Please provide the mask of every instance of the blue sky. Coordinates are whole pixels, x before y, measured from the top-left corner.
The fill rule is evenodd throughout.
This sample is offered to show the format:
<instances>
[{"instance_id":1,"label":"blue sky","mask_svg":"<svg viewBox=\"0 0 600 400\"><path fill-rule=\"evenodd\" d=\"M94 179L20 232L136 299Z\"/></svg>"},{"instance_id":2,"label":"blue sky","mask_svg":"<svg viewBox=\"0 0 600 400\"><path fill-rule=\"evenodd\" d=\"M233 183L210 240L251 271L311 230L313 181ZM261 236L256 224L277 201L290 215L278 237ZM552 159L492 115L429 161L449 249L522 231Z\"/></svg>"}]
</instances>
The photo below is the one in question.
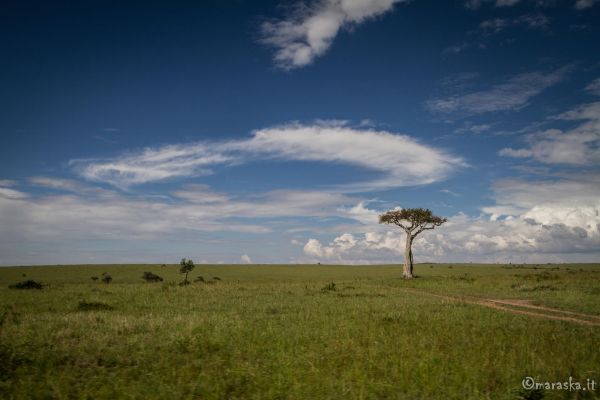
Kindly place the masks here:
<instances>
[{"instance_id":1,"label":"blue sky","mask_svg":"<svg viewBox=\"0 0 600 400\"><path fill-rule=\"evenodd\" d=\"M400 263L403 244L402 232L377 224L377 214L396 207L426 207L450 220L445 226L422 235L415 243L415 261L511 262L600 261L600 0L459 0L446 2L383 0L237 1L126 2L106 1L54 2L9 0L1 5L0 122L0 264L135 262L177 262L182 256L209 263Z\"/></svg>"}]
</instances>

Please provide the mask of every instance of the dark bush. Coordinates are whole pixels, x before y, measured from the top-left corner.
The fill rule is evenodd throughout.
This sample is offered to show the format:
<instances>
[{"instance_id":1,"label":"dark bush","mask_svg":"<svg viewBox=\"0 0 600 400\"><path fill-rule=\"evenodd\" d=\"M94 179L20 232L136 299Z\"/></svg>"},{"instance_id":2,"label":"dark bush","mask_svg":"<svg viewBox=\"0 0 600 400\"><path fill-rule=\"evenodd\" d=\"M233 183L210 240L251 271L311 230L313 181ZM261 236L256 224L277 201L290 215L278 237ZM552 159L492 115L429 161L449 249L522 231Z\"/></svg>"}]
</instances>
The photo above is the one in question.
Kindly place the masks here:
<instances>
[{"instance_id":1,"label":"dark bush","mask_svg":"<svg viewBox=\"0 0 600 400\"><path fill-rule=\"evenodd\" d=\"M163 278L151 272L144 272L142 278L143 279L148 282L162 282L163 280Z\"/></svg>"},{"instance_id":2,"label":"dark bush","mask_svg":"<svg viewBox=\"0 0 600 400\"><path fill-rule=\"evenodd\" d=\"M10 289L42 289L43 285L39 282L37 282L33 280L28 280L20 282L9 286Z\"/></svg>"},{"instance_id":3,"label":"dark bush","mask_svg":"<svg viewBox=\"0 0 600 400\"><path fill-rule=\"evenodd\" d=\"M93 276L92 275L91 280L96 281L99 279L97 276Z\"/></svg>"},{"instance_id":4,"label":"dark bush","mask_svg":"<svg viewBox=\"0 0 600 400\"><path fill-rule=\"evenodd\" d=\"M221 281L221 278L214 276L216 277L211 278L216 281Z\"/></svg>"},{"instance_id":5,"label":"dark bush","mask_svg":"<svg viewBox=\"0 0 600 400\"><path fill-rule=\"evenodd\" d=\"M321 291L325 292L326 291L335 291L336 289L336 285L333 281L322 288Z\"/></svg>"},{"instance_id":6,"label":"dark bush","mask_svg":"<svg viewBox=\"0 0 600 400\"><path fill-rule=\"evenodd\" d=\"M194 282L205 282L205 278L204 280L203 276L197 276L199 277L195 278Z\"/></svg>"}]
</instances>

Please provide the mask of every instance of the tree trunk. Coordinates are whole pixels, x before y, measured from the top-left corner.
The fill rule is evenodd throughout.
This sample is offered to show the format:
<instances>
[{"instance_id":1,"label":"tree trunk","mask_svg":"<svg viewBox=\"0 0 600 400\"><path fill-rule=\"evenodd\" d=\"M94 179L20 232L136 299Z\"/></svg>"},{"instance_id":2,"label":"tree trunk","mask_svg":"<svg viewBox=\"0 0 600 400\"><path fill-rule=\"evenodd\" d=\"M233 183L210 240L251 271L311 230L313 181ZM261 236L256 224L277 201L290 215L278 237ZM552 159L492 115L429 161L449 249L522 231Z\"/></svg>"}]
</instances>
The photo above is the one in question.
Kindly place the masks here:
<instances>
[{"instance_id":1,"label":"tree trunk","mask_svg":"<svg viewBox=\"0 0 600 400\"><path fill-rule=\"evenodd\" d=\"M403 276L406 279L413 279L413 267L412 244L412 238L411 234L407 232L406 239L406 243L404 255Z\"/></svg>"}]
</instances>

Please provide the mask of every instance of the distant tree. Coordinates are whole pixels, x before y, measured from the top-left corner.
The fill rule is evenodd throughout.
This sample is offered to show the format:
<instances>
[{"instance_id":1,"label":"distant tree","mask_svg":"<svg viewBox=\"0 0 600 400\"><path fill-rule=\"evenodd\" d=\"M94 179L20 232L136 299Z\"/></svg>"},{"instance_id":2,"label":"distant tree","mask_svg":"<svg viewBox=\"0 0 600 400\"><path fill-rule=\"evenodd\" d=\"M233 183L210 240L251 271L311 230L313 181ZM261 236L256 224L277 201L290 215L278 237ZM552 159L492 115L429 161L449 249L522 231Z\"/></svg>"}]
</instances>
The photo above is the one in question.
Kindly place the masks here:
<instances>
[{"instance_id":1,"label":"distant tree","mask_svg":"<svg viewBox=\"0 0 600 400\"><path fill-rule=\"evenodd\" d=\"M195 266L193 261L191 259L187 260L183 258L180 263L180 273L185 275L184 282L183 280L182 285L186 285L190 283L188 280L188 274L193 270Z\"/></svg>"},{"instance_id":2,"label":"distant tree","mask_svg":"<svg viewBox=\"0 0 600 400\"><path fill-rule=\"evenodd\" d=\"M411 209L393 210L389 211L379 216L379 223L392 224L397 225L405 231L406 235L406 242L404 254L404 258L403 275L405 279L413 279L413 264L412 243L416 236L426 230L430 230L442 225L448 219L433 215L432 211L428 209L418 208L409 208Z\"/></svg>"}]
</instances>

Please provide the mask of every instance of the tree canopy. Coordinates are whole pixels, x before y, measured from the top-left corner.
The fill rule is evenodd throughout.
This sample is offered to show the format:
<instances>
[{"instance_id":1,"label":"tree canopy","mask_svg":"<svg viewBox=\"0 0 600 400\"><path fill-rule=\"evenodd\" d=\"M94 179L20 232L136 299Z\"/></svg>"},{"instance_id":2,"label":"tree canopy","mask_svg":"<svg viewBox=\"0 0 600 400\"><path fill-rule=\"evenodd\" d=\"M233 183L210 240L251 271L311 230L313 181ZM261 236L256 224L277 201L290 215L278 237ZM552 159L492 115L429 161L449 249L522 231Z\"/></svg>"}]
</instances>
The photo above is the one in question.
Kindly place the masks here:
<instances>
[{"instance_id":1,"label":"tree canopy","mask_svg":"<svg viewBox=\"0 0 600 400\"><path fill-rule=\"evenodd\" d=\"M432 210L421 208L407 208L405 209L389 211L379 216L379 223L394 224L400 227L408 234L410 234L413 238L425 230L429 230L439 226L446 222L448 219L433 215Z\"/></svg>"}]
</instances>

